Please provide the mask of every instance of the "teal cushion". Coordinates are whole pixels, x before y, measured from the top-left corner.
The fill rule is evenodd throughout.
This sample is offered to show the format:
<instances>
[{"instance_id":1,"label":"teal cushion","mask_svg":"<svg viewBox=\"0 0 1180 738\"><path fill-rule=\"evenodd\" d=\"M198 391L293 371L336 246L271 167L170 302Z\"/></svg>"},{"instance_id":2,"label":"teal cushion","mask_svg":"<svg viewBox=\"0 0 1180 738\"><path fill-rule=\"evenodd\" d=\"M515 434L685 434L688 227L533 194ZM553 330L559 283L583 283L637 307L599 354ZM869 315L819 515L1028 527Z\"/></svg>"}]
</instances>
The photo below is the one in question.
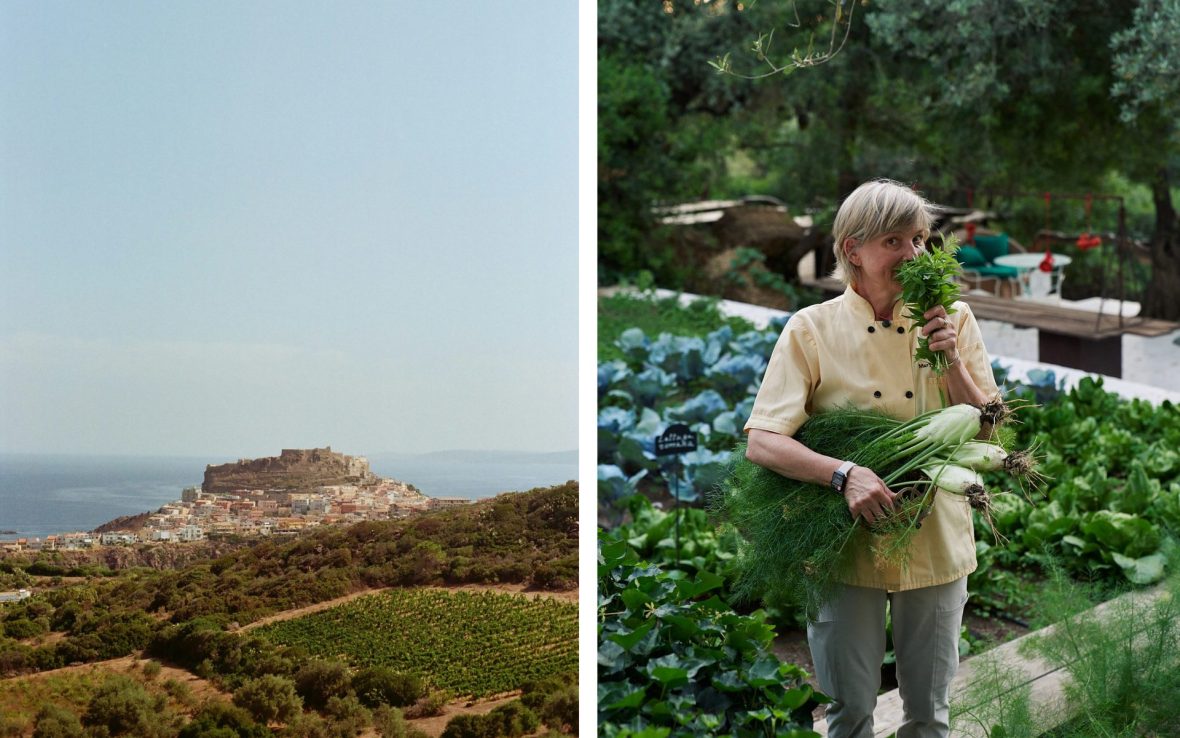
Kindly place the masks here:
<instances>
[{"instance_id":1,"label":"teal cushion","mask_svg":"<svg viewBox=\"0 0 1180 738\"><path fill-rule=\"evenodd\" d=\"M974 243L987 261L992 262L995 258L1009 253L1009 238L1007 234L1002 233L997 235L976 235L974 238Z\"/></svg>"},{"instance_id":2,"label":"teal cushion","mask_svg":"<svg viewBox=\"0 0 1180 738\"><path fill-rule=\"evenodd\" d=\"M969 268L987 265L988 260L977 247L967 244L963 244L955 254L959 262L965 267Z\"/></svg>"},{"instance_id":3,"label":"teal cushion","mask_svg":"<svg viewBox=\"0 0 1180 738\"><path fill-rule=\"evenodd\" d=\"M1004 278L1016 278L1019 274L1019 270L1013 267L993 265L989 265L976 268L973 270L984 276Z\"/></svg>"}]
</instances>

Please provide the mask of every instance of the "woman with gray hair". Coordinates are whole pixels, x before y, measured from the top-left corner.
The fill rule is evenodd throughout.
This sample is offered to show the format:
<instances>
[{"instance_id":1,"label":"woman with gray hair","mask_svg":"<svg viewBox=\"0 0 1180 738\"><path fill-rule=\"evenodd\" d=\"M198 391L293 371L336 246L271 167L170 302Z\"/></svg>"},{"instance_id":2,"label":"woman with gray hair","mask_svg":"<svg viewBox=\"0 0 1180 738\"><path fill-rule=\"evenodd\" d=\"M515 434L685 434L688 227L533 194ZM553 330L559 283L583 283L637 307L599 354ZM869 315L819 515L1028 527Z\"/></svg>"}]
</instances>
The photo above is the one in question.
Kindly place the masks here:
<instances>
[{"instance_id":1,"label":"woman with gray hair","mask_svg":"<svg viewBox=\"0 0 1180 738\"><path fill-rule=\"evenodd\" d=\"M871 523L891 509L896 495L872 470L813 451L792 437L813 413L850 405L884 412L903 420L941 406L940 388L952 402L981 406L999 395L977 323L966 303L957 302L950 316L941 306L928 311L921 335L928 336L930 350L946 352L949 366L942 376L912 361L919 333L910 331L912 321L904 316L896 267L923 250L932 220L932 206L909 188L887 179L863 183L840 206L833 228L837 275L847 285L843 295L794 313L775 346L748 422L748 459L789 478L830 486L846 498L851 515ZM897 567L873 559L868 531L861 527L852 543L852 572L807 631L820 688L834 699L827 711L829 736L870 738L885 646L885 608L890 603L899 688L905 716L898 738L949 735L949 683L957 668L959 632L966 598L966 576L977 567L970 509L965 497L939 493L912 544L907 566Z\"/></svg>"}]
</instances>

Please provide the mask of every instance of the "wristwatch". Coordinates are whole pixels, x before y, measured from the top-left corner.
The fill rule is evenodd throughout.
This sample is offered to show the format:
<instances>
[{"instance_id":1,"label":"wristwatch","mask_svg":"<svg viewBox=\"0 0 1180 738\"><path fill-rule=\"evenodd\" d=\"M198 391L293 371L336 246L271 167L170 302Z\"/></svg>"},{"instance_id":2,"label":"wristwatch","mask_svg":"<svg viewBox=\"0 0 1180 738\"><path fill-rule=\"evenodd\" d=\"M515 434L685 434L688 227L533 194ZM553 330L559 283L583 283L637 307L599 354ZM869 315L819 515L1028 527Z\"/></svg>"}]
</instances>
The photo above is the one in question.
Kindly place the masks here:
<instances>
[{"instance_id":1,"label":"wristwatch","mask_svg":"<svg viewBox=\"0 0 1180 738\"><path fill-rule=\"evenodd\" d=\"M832 488L839 494L843 494L847 481L848 474L855 465L852 461L844 461L836 471L832 474L831 484Z\"/></svg>"}]
</instances>

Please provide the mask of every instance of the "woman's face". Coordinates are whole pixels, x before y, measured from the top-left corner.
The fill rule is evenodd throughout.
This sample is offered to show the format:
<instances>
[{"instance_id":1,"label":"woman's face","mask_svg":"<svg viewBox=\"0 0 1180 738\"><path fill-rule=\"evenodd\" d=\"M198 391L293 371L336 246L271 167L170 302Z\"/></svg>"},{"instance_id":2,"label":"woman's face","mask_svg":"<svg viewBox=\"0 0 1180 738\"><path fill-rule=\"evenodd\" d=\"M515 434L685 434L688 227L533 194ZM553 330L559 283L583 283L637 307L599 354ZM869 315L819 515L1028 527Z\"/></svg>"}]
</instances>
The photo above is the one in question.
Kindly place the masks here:
<instances>
[{"instance_id":1,"label":"woman's face","mask_svg":"<svg viewBox=\"0 0 1180 738\"><path fill-rule=\"evenodd\" d=\"M924 247L924 234L921 229L912 228L885 233L862 242L854 242L848 254L852 264L860 269L861 279L866 282L881 284L889 283L898 287L895 270L900 262L914 258Z\"/></svg>"}]
</instances>

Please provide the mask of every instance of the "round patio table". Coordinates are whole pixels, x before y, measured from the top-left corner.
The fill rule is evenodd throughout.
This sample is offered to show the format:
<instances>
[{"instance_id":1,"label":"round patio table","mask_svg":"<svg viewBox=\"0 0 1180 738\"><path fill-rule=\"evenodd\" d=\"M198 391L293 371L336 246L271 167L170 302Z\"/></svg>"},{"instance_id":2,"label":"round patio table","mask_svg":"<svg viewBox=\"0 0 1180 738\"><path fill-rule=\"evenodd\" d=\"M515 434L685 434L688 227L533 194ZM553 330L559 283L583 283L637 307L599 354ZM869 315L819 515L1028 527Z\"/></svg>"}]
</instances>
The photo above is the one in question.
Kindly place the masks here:
<instances>
[{"instance_id":1,"label":"round patio table","mask_svg":"<svg viewBox=\"0 0 1180 738\"><path fill-rule=\"evenodd\" d=\"M996 257L992 260L995 265L1012 267L1018 270L1018 277L1021 283L1021 297L1041 297L1054 293L1059 296L1064 275L1063 271L1073 260L1067 255L1050 252L1053 268L1049 273L1040 271L1040 266L1045 258L1044 252L1031 252L1027 253L1009 254Z\"/></svg>"}]
</instances>

